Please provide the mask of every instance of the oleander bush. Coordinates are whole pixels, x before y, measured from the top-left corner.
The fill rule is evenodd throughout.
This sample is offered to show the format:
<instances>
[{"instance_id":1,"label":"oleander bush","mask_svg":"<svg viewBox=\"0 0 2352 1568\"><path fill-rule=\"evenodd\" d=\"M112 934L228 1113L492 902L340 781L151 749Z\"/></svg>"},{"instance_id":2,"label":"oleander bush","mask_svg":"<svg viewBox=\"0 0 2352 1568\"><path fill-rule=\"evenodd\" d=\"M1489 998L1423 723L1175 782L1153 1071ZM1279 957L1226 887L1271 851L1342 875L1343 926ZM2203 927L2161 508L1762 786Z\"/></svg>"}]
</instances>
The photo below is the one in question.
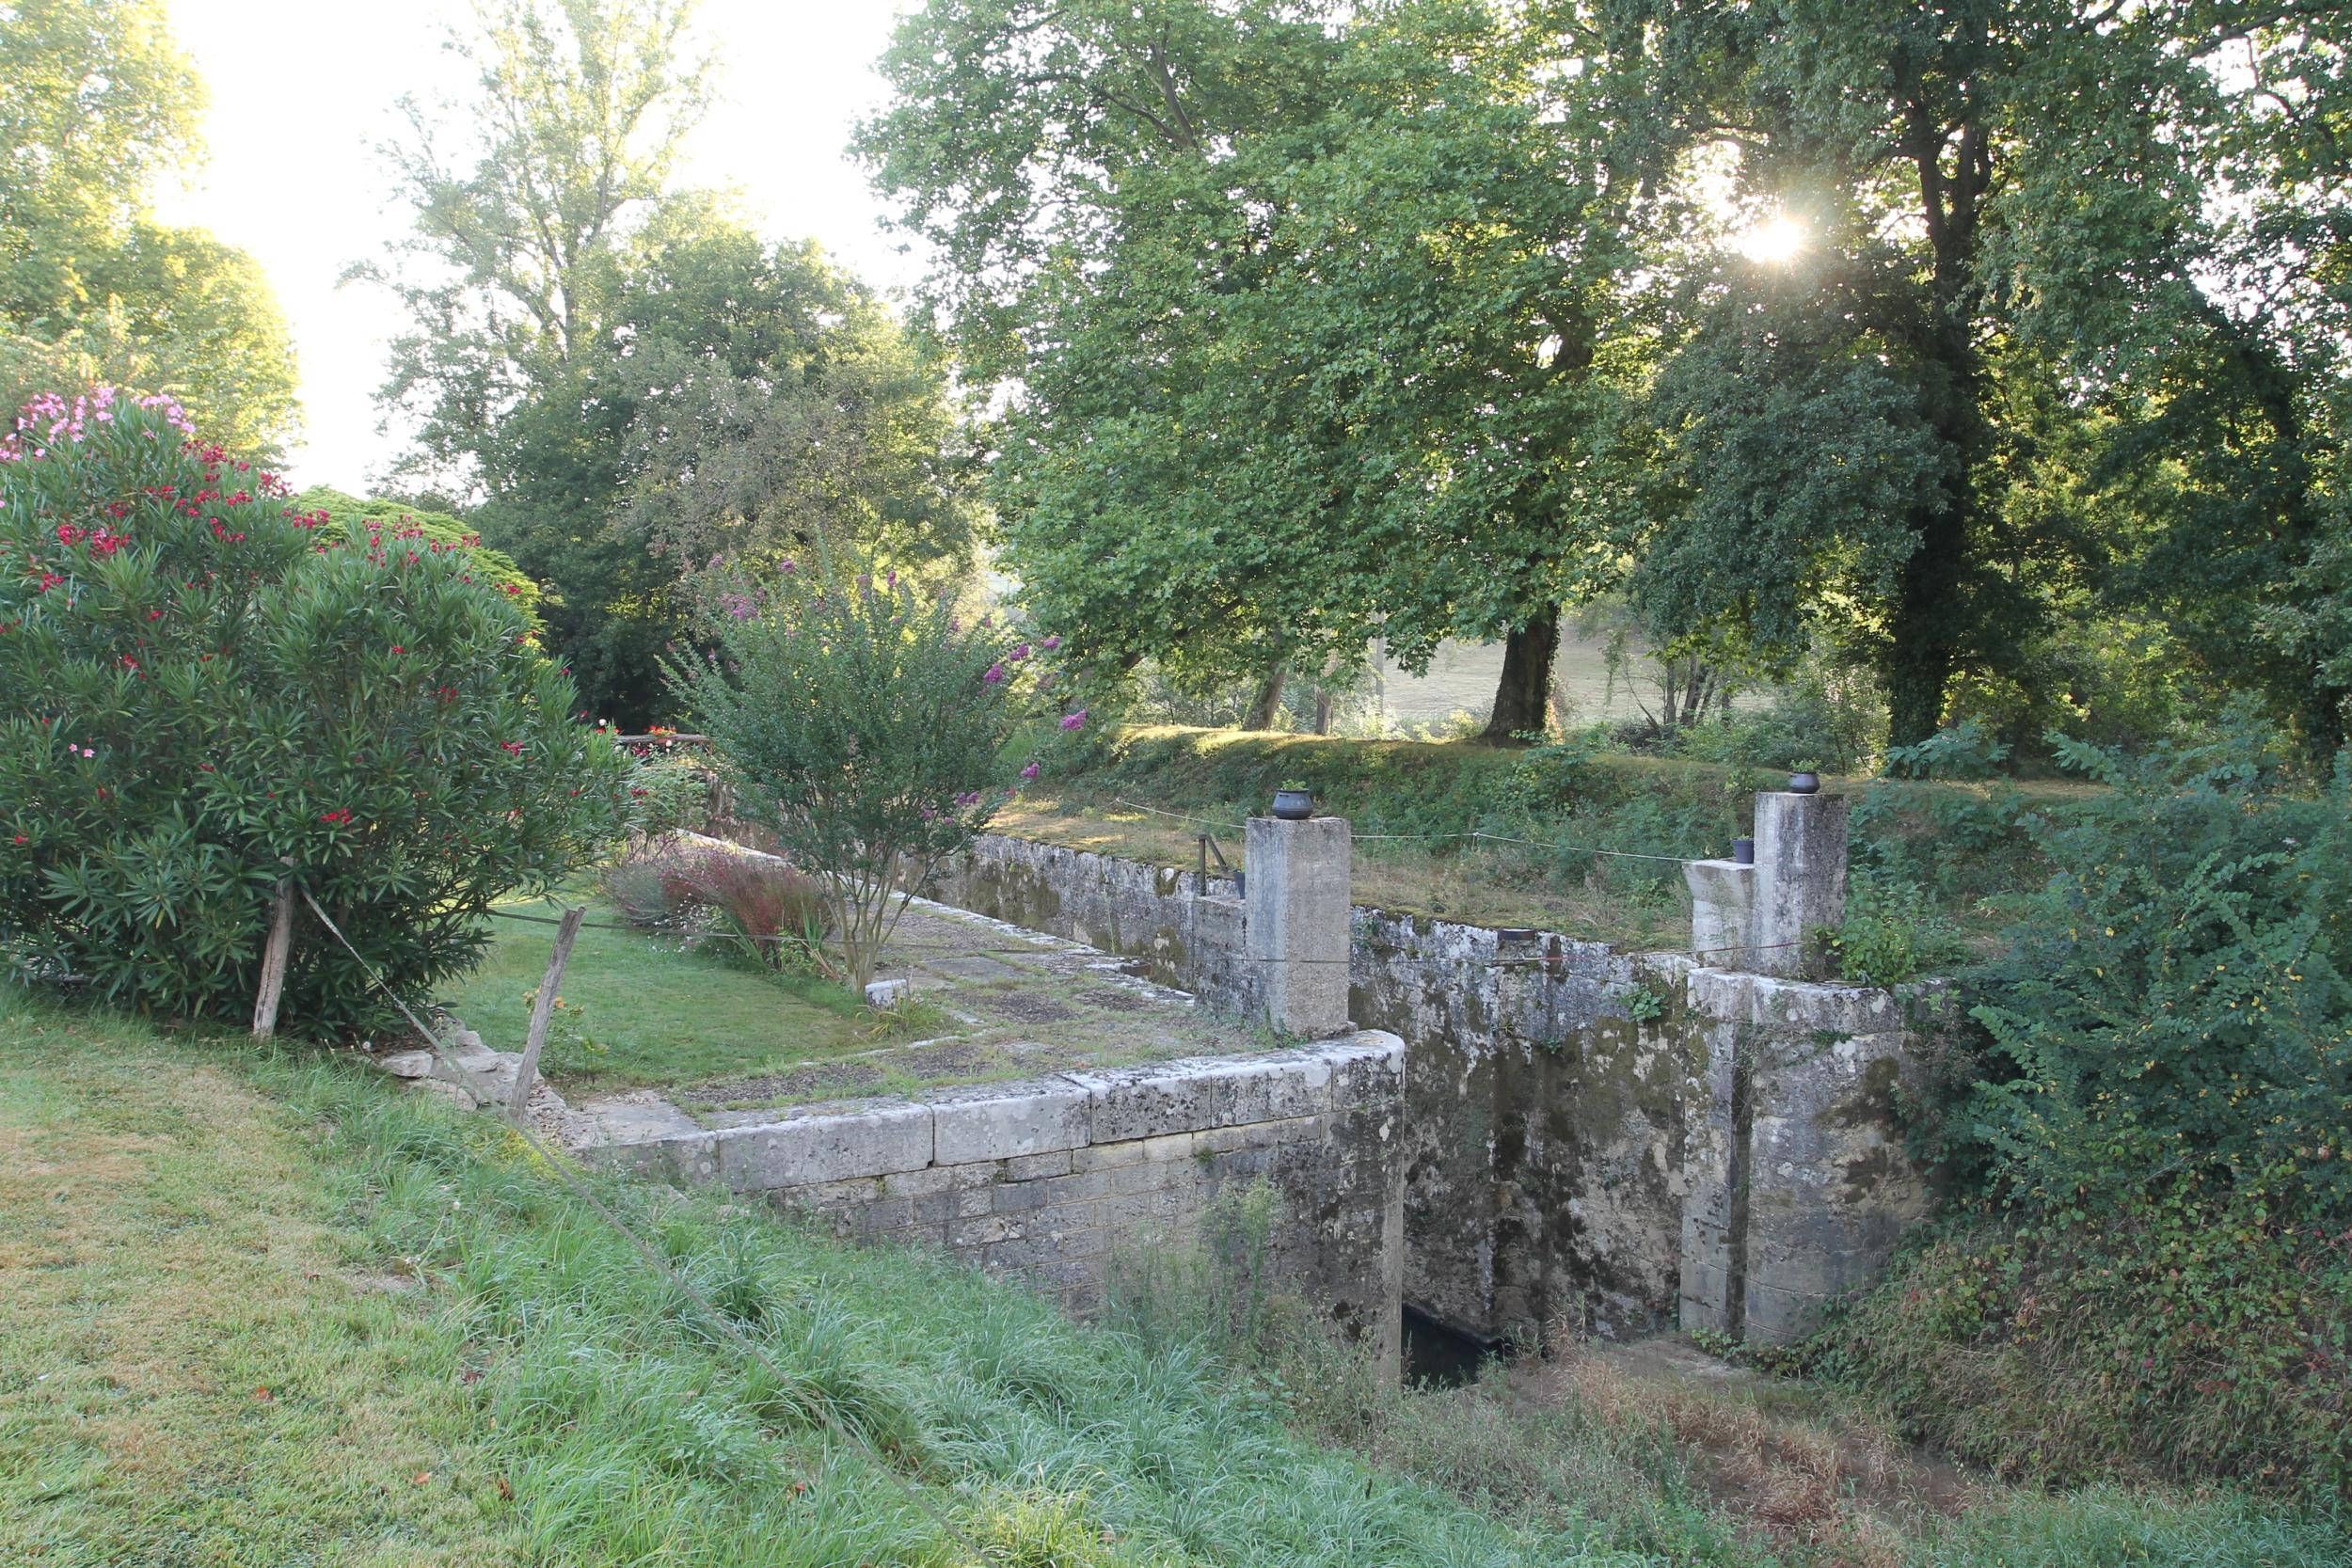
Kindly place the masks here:
<instances>
[{"instance_id":1,"label":"oleander bush","mask_svg":"<svg viewBox=\"0 0 2352 1568\"><path fill-rule=\"evenodd\" d=\"M250 1014L276 886L288 878L310 891L388 985L416 1002L475 961L486 942L482 914L496 895L543 890L592 858L624 822L623 762L609 737L580 723L571 682L542 654L516 595L485 578L466 545L365 519L344 527L290 505L282 483L202 441L173 404L101 391L30 404L0 445L0 936L19 967L161 1013L240 1018ZM281 1020L317 1032L350 1032L384 1016L369 978L299 901Z\"/></svg>"}]
</instances>

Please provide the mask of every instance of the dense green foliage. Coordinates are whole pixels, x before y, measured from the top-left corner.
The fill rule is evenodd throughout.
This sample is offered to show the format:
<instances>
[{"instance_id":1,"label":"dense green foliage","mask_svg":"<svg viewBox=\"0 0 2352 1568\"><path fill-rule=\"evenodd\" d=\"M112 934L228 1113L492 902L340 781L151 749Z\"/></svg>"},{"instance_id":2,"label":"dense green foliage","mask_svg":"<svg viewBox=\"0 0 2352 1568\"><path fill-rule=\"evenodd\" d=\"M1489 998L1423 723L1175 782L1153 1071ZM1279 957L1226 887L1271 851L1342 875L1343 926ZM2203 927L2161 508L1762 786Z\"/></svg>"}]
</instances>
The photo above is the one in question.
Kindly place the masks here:
<instances>
[{"instance_id":1,"label":"dense green foliage","mask_svg":"<svg viewBox=\"0 0 2352 1568\"><path fill-rule=\"evenodd\" d=\"M2034 746L2048 727L2145 744L2218 688L2253 690L2318 753L2343 734L2348 554L2342 333L2352 198L2341 175L2347 32L2341 17L2297 6L2098 8L1995 0L1944 7L1631 0L1578 8L1395 0L1375 5L1041 4L1034 0L936 0L910 17L883 68L897 97L861 134L860 150L940 258L930 296L974 374L1011 388L990 477L1014 567L1107 673L1149 660L1182 681L1356 661L1375 626L1409 663L1441 635L1510 636L1492 732L1537 726L1556 606L1622 590L1658 649L1748 674L1783 674L1817 653L1873 673L1899 745L1973 715Z\"/></svg>"},{"instance_id":2,"label":"dense green foliage","mask_svg":"<svg viewBox=\"0 0 2352 1568\"><path fill-rule=\"evenodd\" d=\"M542 597L539 584L526 575L504 553L484 546L478 534L454 515L381 498L356 498L327 486L312 486L294 496L292 505L298 514L326 514L329 524L345 533L355 527L372 532L416 531L418 535L443 547L464 546L474 577L494 586L525 610L535 612Z\"/></svg>"},{"instance_id":3,"label":"dense green foliage","mask_svg":"<svg viewBox=\"0 0 2352 1568\"><path fill-rule=\"evenodd\" d=\"M862 132L862 149L943 260L933 301L974 374L1018 381L990 475L1011 558L1039 612L1085 629L1089 659L1108 673L1150 658L1184 685L1357 662L1376 626L1399 658L1417 667L1441 636L1518 633L1535 709L1498 717L1504 729L1538 727L1559 604L1592 572L1572 517L1577 439L1592 417L1593 292L1608 262L1596 212L1622 198L1593 165L1590 129L1568 120L1533 37L1510 37L1470 7L1371 7L1343 39L1328 7L955 2L910 17L884 66L898 101Z\"/></svg>"},{"instance_id":4,"label":"dense green foliage","mask_svg":"<svg viewBox=\"0 0 2352 1568\"><path fill-rule=\"evenodd\" d=\"M402 191L417 215L408 266L381 276L399 292L415 327L397 343L387 395L418 423L407 471L434 490L474 499L467 520L549 591L541 607L551 645L571 667L591 710L634 731L666 715L660 658L692 634L697 594L690 580L714 563L762 564L825 536L910 563L962 555L971 527L944 362L911 340L882 302L806 245L765 243L719 199L672 184L680 141L707 106L707 62L683 55L691 4L621 0L558 8L515 0L453 41L481 71L466 103L407 106L410 127L392 151Z\"/></svg>"},{"instance_id":5,"label":"dense green foliage","mask_svg":"<svg viewBox=\"0 0 2352 1568\"><path fill-rule=\"evenodd\" d=\"M1950 1230L1910 1259L1835 1337L1838 1357L1924 1430L1980 1461L2077 1476L2127 1457L2183 1475L2258 1476L2271 1484L2352 1497L2352 1164L2344 1141L2352 1120L2352 766L2316 797L2281 773L2260 736L2239 733L2213 745L2137 762L2084 749L2072 754L2106 786L2064 817L2026 819L2052 877L2019 904L2005 951L1969 977L1987 1041L1953 1063L1950 1101L1929 1124L1933 1144L1975 1199Z\"/></svg>"},{"instance_id":6,"label":"dense green foliage","mask_svg":"<svg viewBox=\"0 0 2352 1568\"><path fill-rule=\"evenodd\" d=\"M564 876L620 828L622 760L610 741L579 722L572 685L533 645L526 615L474 569L469 552L421 534L296 512L272 478L196 441L176 407L99 392L70 404L53 398L0 447L0 689L8 693L0 776L0 914L11 956L45 976L81 975L107 996L178 1014L250 1015L274 886L290 876L310 890L374 967L409 995L468 966L482 948L481 912L494 896ZM380 1015L381 999L306 910L297 921L283 1016L313 1031L347 1030Z\"/></svg>"},{"instance_id":7,"label":"dense green foliage","mask_svg":"<svg viewBox=\"0 0 2352 1568\"><path fill-rule=\"evenodd\" d=\"M961 618L951 594L888 571L879 578L823 562L803 570L788 558L769 586L730 591L716 624L713 654L673 668L676 695L709 738L720 775L734 786L739 815L773 832L784 855L824 879L838 910L834 930L849 977L863 988L906 900L899 889L919 886L944 858L962 848L1039 763L1020 764L1012 751L1039 685L1054 677L1036 673L1039 651L1011 626ZM1083 727L1081 712L1060 721L1065 733Z\"/></svg>"},{"instance_id":8,"label":"dense green foliage","mask_svg":"<svg viewBox=\"0 0 2352 1568\"><path fill-rule=\"evenodd\" d=\"M240 451L263 454L293 431L296 377L291 341L266 281L251 259L199 230L160 225L149 210L155 182L195 160L202 93L168 26L162 0L9 0L0 6L0 409L11 410L43 389L106 384L174 395L214 437Z\"/></svg>"}]
</instances>

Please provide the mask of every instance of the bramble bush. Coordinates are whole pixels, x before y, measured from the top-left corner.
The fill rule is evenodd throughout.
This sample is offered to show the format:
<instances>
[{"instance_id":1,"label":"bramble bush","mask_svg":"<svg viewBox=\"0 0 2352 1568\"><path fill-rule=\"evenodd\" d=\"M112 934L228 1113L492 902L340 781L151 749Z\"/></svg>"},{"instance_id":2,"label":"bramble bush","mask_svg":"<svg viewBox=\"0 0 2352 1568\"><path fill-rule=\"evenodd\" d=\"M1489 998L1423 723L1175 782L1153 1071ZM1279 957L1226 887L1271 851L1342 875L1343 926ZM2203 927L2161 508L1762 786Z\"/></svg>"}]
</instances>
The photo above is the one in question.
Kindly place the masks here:
<instances>
[{"instance_id":1,"label":"bramble bush","mask_svg":"<svg viewBox=\"0 0 2352 1568\"><path fill-rule=\"evenodd\" d=\"M2059 741L2059 757L2107 788L2061 816L2026 820L2052 876L2022 903L2004 955L1968 976L1985 1039L1974 1071L1931 1122L1952 1168L1976 1188L1974 1201L1868 1296L1832 1338L1831 1353L1926 1433L1976 1460L2079 1478L2126 1459L2182 1475L2229 1476L2352 1499L2352 754L2340 758L2324 790L2287 775L2260 735L2235 733L2139 760Z\"/></svg>"},{"instance_id":2,"label":"bramble bush","mask_svg":"<svg viewBox=\"0 0 2352 1568\"><path fill-rule=\"evenodd\" d=\"M411 999L474 963L485 943L484 910L508 890L541 891L589 859L623 822L622 760L610 739L579 722L571 683L534 645L528 618L508 594L476 577L467 546L367 522L342 529L289 506L278 481L201 443L175 405L103 391L32 404L0 444L0 684L9 696L0 726L0 930L13 958L38 974L84 976L102 995L163 1012L240 1019L250 1015L275 886L289 874L308 888L390 985ZM348 1032L384 1016L366 977L299 903L281 1019L317 1032Z\"/></svg>"},{"instance_id":3,"label":"bramble bush","mask_svg":"<svg viewBox=\"0 0 2352 1568\"><path fill-rule=\"evenodd\" d=\"M991 616L962 619L949 595L884 571L879 576L829 561L803 569L788 559L774 579L719 595L710 655L669 670L674 690L708 737L723 778L734 787L738 813L772 832L786 859L822 879L834 904L834 935L847 979L863 988L905 905L900 890L920 885L946 857L961 849L1042 765L1043 745L1020 750L1034 717L1048 742L1084 728L1085 711L1044 718L1057 674L1044 666L1058 639L1031 640Z\"/></svg>"}]
</instances>

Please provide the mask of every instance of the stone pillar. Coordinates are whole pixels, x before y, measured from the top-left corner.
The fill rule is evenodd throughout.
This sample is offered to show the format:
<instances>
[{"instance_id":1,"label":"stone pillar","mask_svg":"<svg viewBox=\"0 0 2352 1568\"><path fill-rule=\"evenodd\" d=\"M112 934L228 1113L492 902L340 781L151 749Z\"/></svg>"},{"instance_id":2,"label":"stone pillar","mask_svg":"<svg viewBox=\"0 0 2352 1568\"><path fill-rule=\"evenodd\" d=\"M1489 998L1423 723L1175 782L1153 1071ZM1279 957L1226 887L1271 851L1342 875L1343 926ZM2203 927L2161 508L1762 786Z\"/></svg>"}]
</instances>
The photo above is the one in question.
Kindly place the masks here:
<instances>
[{"instance_id":1,"label":"stone pillar","mask_svg":"<svg viewBox=\"0 0 2352 1568\"><path fill-rule=\"evenodd\" d=\"M1348 1033L1351 892L1349 827L1346 819L1325 816L1296 822L1254 816L1248 820L1246 843L1246 952L1256 974L1264 1017L1278 1030L1312 1041Z\"/></svg>"},{"instance_id":2,"label":"stone pillar","mask_svg":"<svg viewBox=\"0 0 2352 1568\"><path fill-rule=\"evenodd\" d=\"M1848 860L1848 803L1844 796L1760 791L1756 800L1756 879L1752 939L1756 949L1752 962L1735 966L1767 974L1793 975L1808 972L1814 932L1841 925L1845 915Z\"/></svg>"},{"instance_id":3,"label":"stone pillar","mask_svg":"<svg viewBox=\"0 0 2352 1568\"><path fill-rule=\"evenodd\" d=\"M1702 966L1735 969L1751 969L1756 959L1755 928L1758 866L1726 859L1685 863L1684 874L1692 897L1692 945L1693 959Z\"/></svg>"}]
</instances>

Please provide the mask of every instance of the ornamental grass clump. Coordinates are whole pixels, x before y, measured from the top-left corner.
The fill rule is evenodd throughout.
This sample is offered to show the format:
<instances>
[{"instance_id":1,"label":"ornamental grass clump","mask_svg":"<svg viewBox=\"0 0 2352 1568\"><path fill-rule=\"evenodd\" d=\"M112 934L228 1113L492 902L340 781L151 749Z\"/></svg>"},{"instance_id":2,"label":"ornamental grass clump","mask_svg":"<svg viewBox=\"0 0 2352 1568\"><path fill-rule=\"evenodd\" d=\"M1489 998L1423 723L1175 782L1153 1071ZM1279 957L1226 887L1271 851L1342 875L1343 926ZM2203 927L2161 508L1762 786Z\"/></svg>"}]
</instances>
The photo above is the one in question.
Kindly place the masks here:
<instances>
[{"instance_id":1,"label":"ornamental grass clump","mask_svg":"<svg viewBox=\"0 0 2352 1568\"><path fill-rule=\"evenodd\" d=\"M625 820L624 762L610 740L578 721L572 684L538 649L528 615L473 568L469 547L376 520L339 528L291 507L279 482L202 442L173 404L102 391L30 404L0 446L0 940L17 964L42 977L78 977L110 999L176 1015L250 1016L277 886L288 879L309 890L390 987L416 1003L481 955L489 901L510 891L541 892L593 856ZM281 1019L317 1033L347 1033L387 1016L367 976L298 900Z\"/></svg>"},{"instance_id":2,"label":"ornamental grass clump","mask_svg":"<svg viewBox=\"0 0 2352 1568\"><path fill-rule=\"evenodd\" d=\"M1084 713L1048 716L1057 675L1041 668L1043 648L992 616L963 617L949 595L885 572L876 576L832 564L802 569L788 560L772 581L721 596L709 657L671 669L673 690L695 714L743 816L772 832L786 859L821 879L834 906L834 936L846 979L866 986L912 889L968 843L1042 765L1019 753L1033 726L1052 742L1083 729Z\"/></svg>"}]
</instances>

